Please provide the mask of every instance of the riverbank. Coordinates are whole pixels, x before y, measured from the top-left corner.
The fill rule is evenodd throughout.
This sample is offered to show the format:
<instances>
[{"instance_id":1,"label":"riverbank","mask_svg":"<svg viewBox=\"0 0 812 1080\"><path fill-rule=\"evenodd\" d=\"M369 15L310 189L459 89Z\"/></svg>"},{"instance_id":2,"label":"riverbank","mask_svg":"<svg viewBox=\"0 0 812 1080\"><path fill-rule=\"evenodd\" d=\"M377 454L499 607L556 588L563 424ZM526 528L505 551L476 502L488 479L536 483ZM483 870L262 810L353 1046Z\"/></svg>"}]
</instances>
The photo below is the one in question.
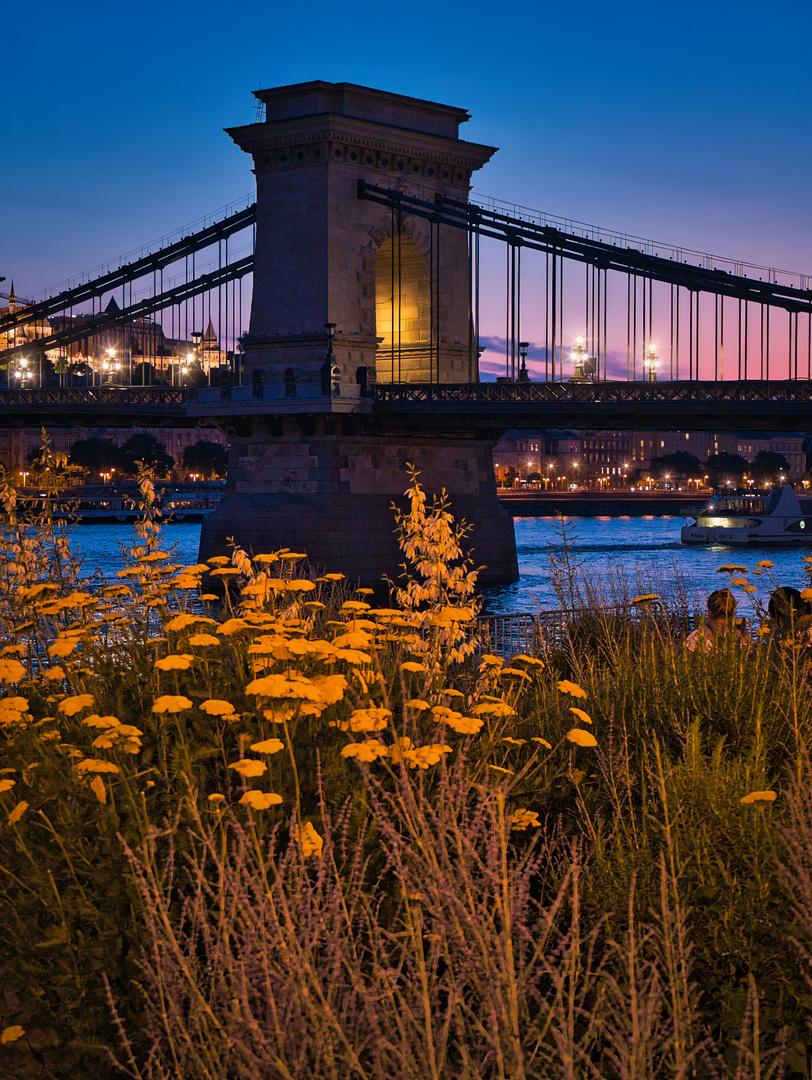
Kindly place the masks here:
<instances>
[{"instance_id":1,"label":"riverbank","mask_svg":"<svg viewBox=\"0 0 812 1080\"><path fill-rule=\"evenodd\" d=\"M4 942L0 1077L60 1080L83 1076L246 1078L250 1077L489 1078L495 1074L549 1080L585 1075L608 1079L648 1076L693 1076L808 1076L808 957L812 941L811 695L804 693L804 658L768 624L752 649L723 634L711 650L685 650L680 627L628 589L613 613L598 605L565 614L567 633L523 638L511 661L473 644L472 576L456 576L447 520L427 515L416 497L400 545L414 544L425 572L382 607L333 573L309 577L303 555L288 551L182 565L169 528L149 519L120 575L103 587L81 575L60 534L8 524L0 540L0 597L3 862L0 889ZM665 530L672 523L655 517L621 521L628 532ZM200 595L204 574L230 578L227 591ZM553 522L517 521L517 532L556 532ZM611 523L586 519L573 532L610 532ZM576 590L583 578L577 555L566 568Z\"/></svg>"},{"instance_id":2,"label":"riverbank","mask_svg":"<svg viewBox=\"0 0 812 1080\"><path fill-rule=\"evenodd\" d=\"M623 516L655 516L680 515L688 508L701 505L706 497L700 492L647 491L639 492L557 492L500 490L498 494L501 506L514 517L535 516L556 516L560 514L566 517Z\"/></svg>"}]
</instances>

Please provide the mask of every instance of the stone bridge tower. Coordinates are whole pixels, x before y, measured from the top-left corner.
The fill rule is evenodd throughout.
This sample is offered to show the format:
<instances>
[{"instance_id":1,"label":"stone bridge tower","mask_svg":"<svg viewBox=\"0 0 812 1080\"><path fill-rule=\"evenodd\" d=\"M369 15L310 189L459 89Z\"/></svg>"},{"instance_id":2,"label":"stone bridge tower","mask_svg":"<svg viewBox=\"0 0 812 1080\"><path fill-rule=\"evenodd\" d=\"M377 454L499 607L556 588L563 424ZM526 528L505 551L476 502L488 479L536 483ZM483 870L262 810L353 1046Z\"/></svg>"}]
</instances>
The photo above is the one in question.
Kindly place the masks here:
<instances>
[{"instance_id":1,"label":"stone bridge tower","mask_svg":"<svg viewBox=\"0 0 812 1080\"><path fill-rule=\"evenodd\" d=\"M287 369L293 367L298 384L318 383L325 352L325 324L335 325L334 353L341 372L341 396L352 395L358 366L375 369L378 381L474 381L469 349L469 278L466 233L448 228L433 251L428 221L410 217L400 229L389 209L357 197L358 179L430 199L438 192L466 202L472 173L490 159L495 149L459 139L458 126L469 118L465 110L348 84L314 82L256 92L265 107L265 121L227 131L239 147L252 155L257 182L257 218L253 301L249 337L244 343L246 372L260 371L264 383L283 385Z\"/></svg>"},{"instance_id":2,"label":"stone bridge tower","mask_svg":"<svg viewBox=\"0 0 812 1080\"><path fill-rule=\"evenodd\" d=\"M358 198L358 180L430 199L437 193L467 202L472 173L490 159L495 149L459 139L458 126L469 117L466 110L345 83L315 82L255 92L265 107L265 121L227 130L238 146L252 155L257 182L257 213L253 295L249 334L243 339L243 370L253 389L243 428L232 438L225 504L203 524L201 556L223 552L229 535L257 553L286 545L306 552L313 563L367 584L378 584L383 573L397 578L400 556L393 534L392 501L400 502L407 482L406 463L415 464L428 491L448 490L455 514L471 523L473 558L487 567L480 580L501 583L518 577L512 520L501 511L496 495L490 433L399 430L376 414L368 391L373 382L476 382L478 353L470 338L468 237L463 230L435 227L418 217L401 218L386 207Z\"/></svg>"}]
</instances>

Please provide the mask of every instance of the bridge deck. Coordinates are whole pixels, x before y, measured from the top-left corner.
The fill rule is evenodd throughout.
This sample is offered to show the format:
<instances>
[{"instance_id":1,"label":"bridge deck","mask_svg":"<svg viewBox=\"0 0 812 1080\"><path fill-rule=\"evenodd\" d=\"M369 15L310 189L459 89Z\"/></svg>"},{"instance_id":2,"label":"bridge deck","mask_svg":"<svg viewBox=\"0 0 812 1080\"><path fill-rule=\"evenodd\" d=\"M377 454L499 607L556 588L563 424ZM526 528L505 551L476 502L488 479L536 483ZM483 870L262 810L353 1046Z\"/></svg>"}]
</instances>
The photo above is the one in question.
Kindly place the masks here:
<instances>
[{"instance_id":1,"label":"bridge deck","mask_svg":"<svg viewBox=\"0 0 812 1080\"><path fill-rule=\"evenodd\" d=\"M258 415L277 416L326 413L349 413L368 418L376 427L436 433L517 428L570 427L592 429L803 431L812 428L812 380L752 381L743 382L656 382L412 384L378 384L372 398L282 397L282 388L266 386L260 396L249 387L85 387L0 390L0 426L42 425L71 426L86 424L101 426L166 425L193 425L203 420L234 420Z\"/></svg>"}]
</instances>

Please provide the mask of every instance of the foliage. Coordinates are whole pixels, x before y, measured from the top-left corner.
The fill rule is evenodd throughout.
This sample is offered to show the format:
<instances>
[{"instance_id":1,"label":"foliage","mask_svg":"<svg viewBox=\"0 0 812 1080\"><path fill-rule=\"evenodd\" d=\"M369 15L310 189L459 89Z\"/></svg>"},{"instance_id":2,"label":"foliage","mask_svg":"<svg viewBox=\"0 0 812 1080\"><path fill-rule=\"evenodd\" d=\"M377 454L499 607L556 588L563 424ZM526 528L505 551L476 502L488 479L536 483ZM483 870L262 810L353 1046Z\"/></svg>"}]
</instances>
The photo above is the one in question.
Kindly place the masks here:
<instances>
[{"instance_id":1,"label":"foliage","mask_svg":"<svg viewBox=\"0 0 812 1080\"><path fill-rule=\"evenodd\" d=\"M166 476L174 467L174 460L154 435L147 433L137 433L130 436L121 446L121 452L125 463L125 469L132 475L137 474L140 466L144 466L160 476Z\"/></svg>"},{"instance_id":2,"label":"foliage","mask_svg":"<svg viewBox=\"0 0 812 1080\"><path fill-rule=\"evenodd\" d=\"M206 476L224 477L226 473L228 464L228 450L221 445L210 440L201 439L185 448L183 455L183 465L187 470L198 472Z\"/></svg>"},{"instance_id":3,"label":"foliage","mask_svg":"<svg viewBox=\"0 0 812 1080\"><path fill-rule=\"evenodd\" d=\"M0 905L5 931L0 1024L0 1075L24 1079L106 1075L142 1078L356 1077L565 1078L754 1077L806 1075L812 934L812 776L805 646L764 637L747 649L724 637L712 651L689 653L648 597L638 597L629 615L577 614L541 657L491 655L477 638L474 570L460 556L464 527L453 522L443 497L429 501L412 471L406 508L396 515L405 570L386 607L334 574L302 577L303 555L288 550L180 566L163 545L151 481L141 475L142 517L116 580L85 579L45 500L34 521L24 521L13 489L0 490L5 515L0 540L0 823ZM562 567L562 588L577 600L587 593L572 552Z\"/></svg>"},{"instance_id":4,"label":"foliage","mask_svg":"<svg viewBox=\"0 0 812 1080\"><path fill-rule=\"evenodd\" d=\"M788 478L791 473L791 467L787 458L782 454L772 451L761 450L757 454L751 469L752 475L759 480L766 482L777 482L781 476Z\"/></svg>"},{"instance_id":5,"label":"foliage","mask_svg":"<svg viewBox=\"0 0 812 1080\"><path fill-rule=\"evenodd\" d=\"M705 467L711 479L712 485L718 485L726 481L730 480L739 485L744 475L750 472L751 468L750 463L740 455L723 452L709 456Z\"/></svg>"},{"instance_id":6,"label":"foliage","mask_svg":"<svg viewBox=\"0 0 812 1080\"><path fill-rule=\"evenodd\" d=\"M657 477L663 477L667 475L677 478L693 478L702 477L705 471L704 467L694 455L686 451L679 451L657 458L653 458L650 463L650 472Z\"/></svg>"},{"instance_id":7,"label":"foliage","mask_svg":"<svg viewBox=\"0 0 812 1080\"><path fill-rule=\"evenodd\" d=\"M92 475L105 471L115 470L121 472L129 468L129 462L125 462L122 451L110 440L95 436L84 440L77 440L70 448L68 455L69 464L87 471Z\"/></svg>"},{"instance_id":8,"label":"foliage","mask_svg":"<svg viewBox=\"0 0 812 1080\"><path fill-rule=\"evenodd\" d=\"M101 472L114 471L121 476L136 476L141 465L153 470L157 475L166 476L174 466L174 460L155 436L148 433L137 433L132 435L120 446L113 444L111 440L95 437L75 442L69 450L68 463L89 472L93 479Z\"/></svg>"}]
</instances>

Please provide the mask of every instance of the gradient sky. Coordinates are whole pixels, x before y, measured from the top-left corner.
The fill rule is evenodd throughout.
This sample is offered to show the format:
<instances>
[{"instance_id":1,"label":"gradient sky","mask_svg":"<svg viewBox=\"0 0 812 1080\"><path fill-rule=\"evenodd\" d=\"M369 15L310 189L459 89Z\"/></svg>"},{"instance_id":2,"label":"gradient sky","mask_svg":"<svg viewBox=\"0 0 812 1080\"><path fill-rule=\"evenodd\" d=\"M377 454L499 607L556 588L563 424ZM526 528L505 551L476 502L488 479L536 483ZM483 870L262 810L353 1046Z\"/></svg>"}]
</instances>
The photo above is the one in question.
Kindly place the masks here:
<instances>
[{"instance_id":1,"label":"gradient sky","mask_svg":"<svg viewBox=\"0 0 812 1080\"><path fill-rule=\"evenodd\" d=\"M717 254L812 273L812 232L809 43L812 38L812 5L796 0L772 7L751 1L685 0L679 4L581 2L577 4L522 3L450 5L301 3L225 4L146 0L137 6L50 3L8 6L3 17L6 44L1 70L5 155L0 174L0 275L14 278L19 295L29 295L176 228L252 190L249 160L221 130L254 120L252 89L316 79L353 82L464 107L473 115L460 134L501 148L481 173L474 190L566 217ZM482 328L498 337L499 325Z\"/></svg>"}]
</instances>

